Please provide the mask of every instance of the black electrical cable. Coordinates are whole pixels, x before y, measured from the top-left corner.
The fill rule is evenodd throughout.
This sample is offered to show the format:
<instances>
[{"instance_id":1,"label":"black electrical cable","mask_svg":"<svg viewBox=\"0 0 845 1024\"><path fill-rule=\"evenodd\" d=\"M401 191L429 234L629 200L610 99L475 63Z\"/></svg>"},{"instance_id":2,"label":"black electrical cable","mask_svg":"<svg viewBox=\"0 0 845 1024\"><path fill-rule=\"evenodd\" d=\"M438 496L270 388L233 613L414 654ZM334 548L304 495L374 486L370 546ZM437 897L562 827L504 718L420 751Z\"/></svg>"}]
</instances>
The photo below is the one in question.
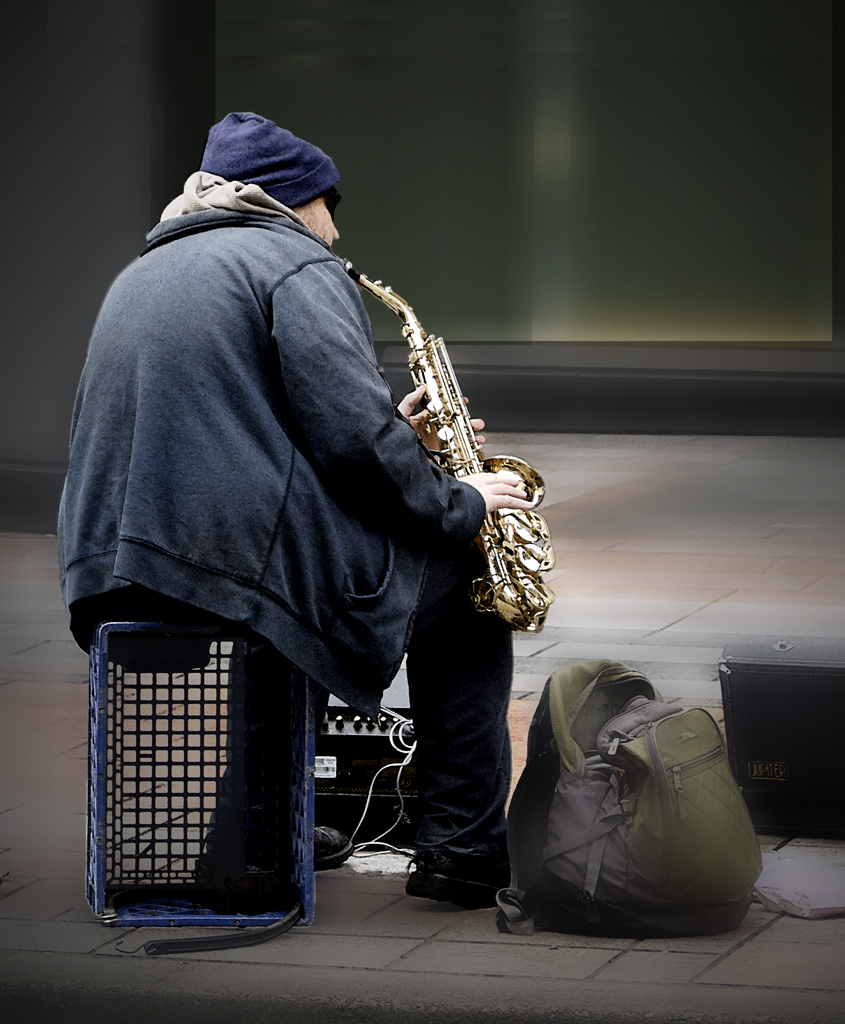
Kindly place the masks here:
<instances>
[{"instance_id":1,"label":"black electrical cable","mask_svg":"<svg viewBox=\"0 0 845 1024\"><path fill-rule=\"evenodd\" d=\"M253 929L245 930L240 933L189 939L152 940L144 944L143 949L149 955L176 954L232 949L260 944L287 932L302 917L302 905L298 901L291 911L283 918L274 924Z\"/></svg>"}]
</instances>

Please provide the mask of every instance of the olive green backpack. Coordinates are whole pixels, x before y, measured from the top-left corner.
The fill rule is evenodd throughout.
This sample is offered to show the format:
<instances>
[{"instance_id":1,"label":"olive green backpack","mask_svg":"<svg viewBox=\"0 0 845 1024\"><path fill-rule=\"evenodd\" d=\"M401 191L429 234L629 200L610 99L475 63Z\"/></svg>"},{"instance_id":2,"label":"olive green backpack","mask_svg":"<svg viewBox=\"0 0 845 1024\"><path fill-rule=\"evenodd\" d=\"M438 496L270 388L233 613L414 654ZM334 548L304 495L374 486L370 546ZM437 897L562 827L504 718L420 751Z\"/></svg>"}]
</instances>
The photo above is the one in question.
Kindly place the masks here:
<instances>
[{"instance_id":1,"label":"olive green backpack","mask_svg":"<svg viewBox=\"0 0 845 1024\"><path fill-rule=\"evenodd\" d=\"M511 888L499 892L498 929L518 933L546 930L644 937L707 934L733 929L746 915L761 866L760 848L743 800L730 772L719 728L707 710L665 704L649 680L623 663L597 660L577 663L555 673L547 683L529 732L527 763L514 794L509 813L509 846L513 872Z\"/></svg>"}]
</instances>

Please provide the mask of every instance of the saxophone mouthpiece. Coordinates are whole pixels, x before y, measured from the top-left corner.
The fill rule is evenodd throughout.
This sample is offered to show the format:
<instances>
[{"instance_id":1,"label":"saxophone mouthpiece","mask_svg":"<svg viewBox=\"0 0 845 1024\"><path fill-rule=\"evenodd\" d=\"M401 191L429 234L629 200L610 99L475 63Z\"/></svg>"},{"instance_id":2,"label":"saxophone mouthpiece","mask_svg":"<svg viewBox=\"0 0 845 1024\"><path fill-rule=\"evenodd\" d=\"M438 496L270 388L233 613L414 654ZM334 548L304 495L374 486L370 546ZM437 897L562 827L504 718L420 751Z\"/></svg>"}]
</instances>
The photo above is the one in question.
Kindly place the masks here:
<instances>
[{"instance_id":1,"label":"saxophone mouthpiece","mask_svg":"<svg viewBox=\"0 0 845 1024\"><path fill-rule=\"evenodd\" d=\"M348 275L358 284L361 275L348 260L342 260L342 263Z\"/></svg>"}]
</instances>

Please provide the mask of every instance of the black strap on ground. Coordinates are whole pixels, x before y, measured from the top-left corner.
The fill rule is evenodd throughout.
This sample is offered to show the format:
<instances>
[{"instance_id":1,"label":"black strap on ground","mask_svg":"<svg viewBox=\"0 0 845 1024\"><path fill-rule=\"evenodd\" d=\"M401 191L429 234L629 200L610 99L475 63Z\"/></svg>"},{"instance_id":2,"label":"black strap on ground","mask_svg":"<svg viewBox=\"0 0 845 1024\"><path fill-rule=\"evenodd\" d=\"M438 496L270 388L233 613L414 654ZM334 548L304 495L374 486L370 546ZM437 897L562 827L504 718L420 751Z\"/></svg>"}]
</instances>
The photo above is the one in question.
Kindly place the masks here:
<instances>
[{"instance_id":1,"label":"black strap on ground","mask_svg":"<svg viewBox=\"0 0 845 1024\"><path fill-rule=\"evenodd\" d=\"M298 901L291 911L283 918L274 924L253 929L245 929L238 933L229 933L221 935L189 939L170 939L149 941L142 946L148 955L179 954L231 949L261 944L287 932L302 917L302 905Z\"/></svg>"}]
</instances>

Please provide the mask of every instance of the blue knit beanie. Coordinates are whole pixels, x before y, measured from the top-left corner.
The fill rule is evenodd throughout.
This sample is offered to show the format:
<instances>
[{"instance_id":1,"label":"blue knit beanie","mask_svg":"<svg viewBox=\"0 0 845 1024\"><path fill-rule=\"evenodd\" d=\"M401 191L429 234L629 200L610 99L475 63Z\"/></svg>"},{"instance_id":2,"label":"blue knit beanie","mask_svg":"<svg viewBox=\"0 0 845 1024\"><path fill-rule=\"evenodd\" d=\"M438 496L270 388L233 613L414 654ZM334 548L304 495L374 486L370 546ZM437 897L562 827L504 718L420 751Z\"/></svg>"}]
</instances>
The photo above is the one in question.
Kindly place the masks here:
<instances>
[{"instance_id":1,"label":"blue knit beanie","mask_svg":"<svg viewBox=\"0 0 845 1024\"><path fill-rule=\"evenodd\" d=\"M230 113L210 129L200 169L232 181L257 184L270 196L290 208L301 206L320 196L339 180L340 175L331 159L317 147L301 139L267 119L253 112Z\"/></svg>"}]
</instances>

